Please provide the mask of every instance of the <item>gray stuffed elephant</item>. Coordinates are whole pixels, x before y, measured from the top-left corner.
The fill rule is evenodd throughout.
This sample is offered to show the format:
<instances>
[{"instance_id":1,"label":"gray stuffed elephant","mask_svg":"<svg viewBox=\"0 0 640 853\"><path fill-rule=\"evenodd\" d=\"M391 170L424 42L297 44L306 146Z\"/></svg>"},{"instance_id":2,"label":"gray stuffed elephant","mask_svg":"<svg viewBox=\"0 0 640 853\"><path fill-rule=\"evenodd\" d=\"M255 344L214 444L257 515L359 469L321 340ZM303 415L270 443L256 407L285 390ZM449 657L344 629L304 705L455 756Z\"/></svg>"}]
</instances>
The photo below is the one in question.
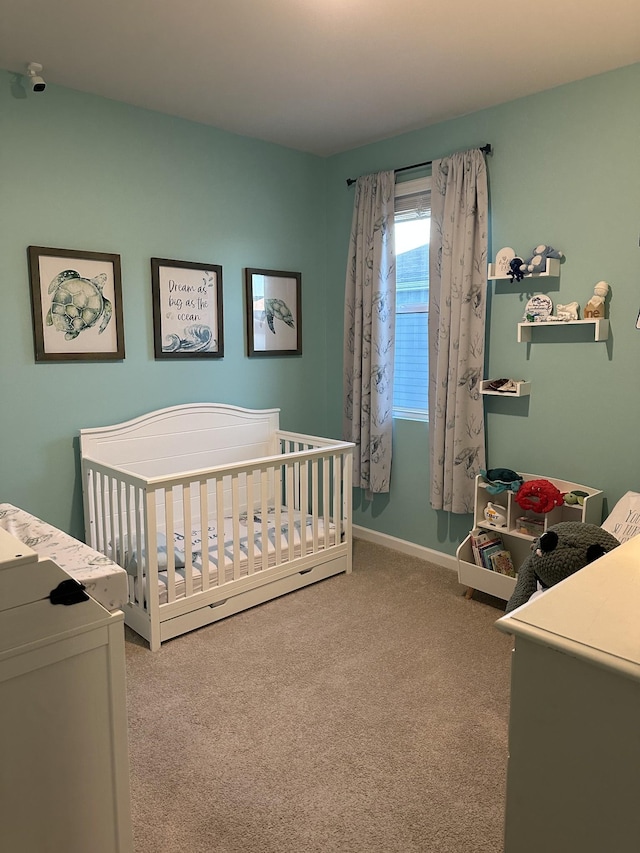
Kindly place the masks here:
<instances>
[{"instance_id":1,"label":"gray stuffed elephant","mask_svg":"<svg viewBox=\"0 0 640 853\"><path fill-rule=\"evenodd\" d=\"M547 589L600 557L620 544L616 538L597 525L581 522L561 522L548 528L532 545L532 551L519 569L515 589L507 604L505 613L508 613L528 601L538 588Z\"/></svg>"}]
</instances>

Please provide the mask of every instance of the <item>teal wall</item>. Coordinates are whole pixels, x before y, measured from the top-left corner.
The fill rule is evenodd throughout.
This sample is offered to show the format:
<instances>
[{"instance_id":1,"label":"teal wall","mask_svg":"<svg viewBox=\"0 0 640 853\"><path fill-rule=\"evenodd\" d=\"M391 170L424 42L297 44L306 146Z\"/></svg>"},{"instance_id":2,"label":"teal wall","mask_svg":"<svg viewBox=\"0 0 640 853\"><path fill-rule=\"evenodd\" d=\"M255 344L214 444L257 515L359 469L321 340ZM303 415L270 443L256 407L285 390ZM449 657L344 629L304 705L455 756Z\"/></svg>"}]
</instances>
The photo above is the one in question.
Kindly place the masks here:
<instances>
[{"instance_id":1,"label":"teal wall","mask_svg":"<svg viewBox=\"0 0 640 853\"><path fill-rule=\"evenodd\" d=\"M495 152L488 160L491 220L490 255L505 245L527 254L537 243L549 243L566 254L560 279L549 292L555 303L577 300L583 307L598 280L605 279L611 285L611 337L607 343L594 343L581 327L536 331L536 342L529 345L516 342L516 326L527 298L520 289L503 283L489 286L487 376L525 378L533 383L529 399L486 399L488 465L566 479L604 490L608 509L627 489L640 490L640 459L635 435L640 418L640 332L634 328L640 305L640 111L638 107L640 65L635 65L332 157L328 163L327 225L329 250L328 297L338 305L343 289L353 191L345 187L345 178L433 159L456 150L491 143ZM428 424L396 421L391 493L368 502L358 494L354 521L365 526L452 554L469 526L469 517L436 513L428 507ZM340 329L329 327L329 383L340 375L341 350ZM338 394L329 396L329 430L340 429L340 402Z\"/></svg>"},{"instance_id":2,"label":"teal wall","mask_svg":"<svg viewBox=\"0 0 640 853\"><path fill-rule=\"evenodd\" d=\"M339 437L341 429L342 315L346 255L353 199L344 179L373 171L399 167L488 142L495 148L488 164L491 198L491 255L506 244L524 254L540 241L553 244L567 255L553 301L585 303L600 278L611 283L611 339L606 343L589 342L580 329L550 330L544 343L517 344L515 331L526 301L521 291L504 284L490 285L487 376L508 375L533 381L531 398L486 401L489 464L572 480L604 490L609 507L628 489L640 489L640 464L635 447L635 426L640 420L640 332L634 328L640 304L640 112L637 108L640 65L636 65L328 158L321 158L50 85L45 96L24 95L11 74L0 71L0 369L0 501L12 502L79 536L82 530L76 439L80 427L111 423L179 402L211 400L250 406L281 406L284 427ZM126 359L115 363L34 363L26 248L31 245L120 253L122 261ZM154 361L149 258L155 256L223 265L226 356L221 361ZM356 491L355 522L416 543L453 554L471 519L431 511L428 500L428 425L400 420L395 426L392 492L369 503ZM245 356L242 271L247 266L300 270L303 276L303 357L250 359Z\"/></svg>"},{"instance_id":3,"label":"teal wall","mask_svg":"<svg viewBox=\"0 0 640 853\"><path fill-rule=\"evenodd\" d=\"M0 72L0 364L0 499L19 506L76 535L82 535L81 495L77 459L77 437L79 428L118 422L157 408L185 402L212 401L258 407L279 405L284 428L326 433L324 341L326 311L324 161L314 156L49 85L45 95L25 95L10 73ZM121 255L126 358L121 362L34 363L27 255L28 245L117 253ZM220 360L155 361L153 351L150 257L222 264L224 292L225 357ZM248 266L301 271L303 286L303 356L247 359L244 340L243 268Z\"/></svg>"}]
</instances>

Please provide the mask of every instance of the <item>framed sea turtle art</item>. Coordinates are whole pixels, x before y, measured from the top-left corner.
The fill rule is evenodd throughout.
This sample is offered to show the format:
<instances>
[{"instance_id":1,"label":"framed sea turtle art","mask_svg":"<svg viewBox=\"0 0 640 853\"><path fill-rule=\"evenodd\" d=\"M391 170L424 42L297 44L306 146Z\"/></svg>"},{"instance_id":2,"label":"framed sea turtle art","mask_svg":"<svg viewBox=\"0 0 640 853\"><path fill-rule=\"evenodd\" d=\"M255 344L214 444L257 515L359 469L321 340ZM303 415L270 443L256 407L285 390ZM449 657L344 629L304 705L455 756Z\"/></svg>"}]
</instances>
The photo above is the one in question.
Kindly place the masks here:
<instances>
[{"instance_id":1,"label":"framed sea turtle art","mask_svg":"<svg viewBox=\"0 0 640 853\"><path fill-rule=\"evenodd\" d=\"M123 360L125 356L120 256L116 254L30 246L28 250L32 313L36 362L51 361Z\"/></svg>"},{"instance_id":2,"label":"framed sea turtle art","mask_svg":"<svg viewBox=\"0 0 640 853\"><path fill-rule=\"evenodd\" d=\"M154 350L156 359L195 358L220 358L224 357L223 294L222 265L152 258L151 265L154 329Z\"/></svg>"},{"instance_id":3,"label":"framed sea turtle art","mask_svg":"<svg viewBox=\"0 0 640 853\"><path fill-rule=\"evenodd\" d=\"M265 356L302 355L301 306L301 273L253 268L245 268L245 279L247 336L247 353L249 357Z\"/></svg>"}]
</instances>

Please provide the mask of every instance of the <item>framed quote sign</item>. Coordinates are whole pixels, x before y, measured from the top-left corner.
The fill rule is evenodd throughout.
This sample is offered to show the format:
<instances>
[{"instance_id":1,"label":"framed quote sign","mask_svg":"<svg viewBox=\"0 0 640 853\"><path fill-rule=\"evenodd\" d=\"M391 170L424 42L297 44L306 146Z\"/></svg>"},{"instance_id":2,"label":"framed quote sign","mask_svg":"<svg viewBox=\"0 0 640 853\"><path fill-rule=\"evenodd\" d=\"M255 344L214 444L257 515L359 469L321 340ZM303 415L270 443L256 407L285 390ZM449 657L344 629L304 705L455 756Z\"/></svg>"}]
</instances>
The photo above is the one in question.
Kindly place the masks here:
<instances>
[{"instance_id":1,"label":"framed quote sign","mask_svg":"<svg viewBox=\"0 0 640 853\"><path fill-rule=\"evenodd\" d=\"M222 269L221 265L151 258L155 358L223 358L224 352L222 289Z\"/></svg>"}]
</instances>

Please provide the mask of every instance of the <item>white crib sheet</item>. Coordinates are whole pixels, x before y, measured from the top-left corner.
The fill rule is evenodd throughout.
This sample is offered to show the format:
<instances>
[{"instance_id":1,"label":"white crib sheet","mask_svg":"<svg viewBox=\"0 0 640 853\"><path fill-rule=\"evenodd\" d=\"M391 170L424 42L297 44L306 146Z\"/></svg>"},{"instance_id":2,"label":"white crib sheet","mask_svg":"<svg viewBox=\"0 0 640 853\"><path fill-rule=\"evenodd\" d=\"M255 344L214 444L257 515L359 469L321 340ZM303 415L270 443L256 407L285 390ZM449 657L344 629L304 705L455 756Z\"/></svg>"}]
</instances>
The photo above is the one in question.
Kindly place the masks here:
<instances>
[{"instance_id":1,"label":"white crib sheet","mask_svg":"<svg viewBox=\"0 0 640 853\"><path fill-rule=\"evenodd\" d=\"M109 611L121 609L128 600L127 577L126 572L117 564L80 541L25 511L7 503L0 503L0 526L35 551L39 556L49 558L70 575L83 584L90 595Z\"/></svg>"},{"instance_id":2,"label":"white crib sheet","mask_svg":"<svg viewBox=\"0 0 640 853\"><path fill-rule=\"evenodd\" d=\"M311 516L304 516L298 511L293 511L293 559L313 551L313 529ZM176 598L184 598L186 589L185 576L185 535L180 529L174 533L175 587ZM202 590L202 532L198 529L191 531L191 543L193 592ZM233 539L234 518L226 517L224 521L224 551L225 583L234 579ZM167 543L165 534L159 532L157 546L158 556L160 604L167 603ZM207 548L209 560L209 581L211 586L218 585L218 536L216 526L212 524L208 527ZM239 577L247 576L249 572L249 534L247 513L239 517L240 543ZM266 515L267 531L266 567L276 565L276 509L270 509ZM262 518L261 513L254 513L253 520L254 561L253 572L257 573L263 569ZM288 510L283 508L281 512L280 535L281 561L289 558L289 533ZM130 574L136 575L137 570L137 559L134 541L130 550L125 543L122 563ZM317 547L323 548L325 541L325 523L320 517L317 530ZM334 541L335 525L329 522L327 544ZM304 552L302 548L302 537L303 521L306 532ZM142 552L144 558L144 545Z\"/></svg>"}]
</instances>

